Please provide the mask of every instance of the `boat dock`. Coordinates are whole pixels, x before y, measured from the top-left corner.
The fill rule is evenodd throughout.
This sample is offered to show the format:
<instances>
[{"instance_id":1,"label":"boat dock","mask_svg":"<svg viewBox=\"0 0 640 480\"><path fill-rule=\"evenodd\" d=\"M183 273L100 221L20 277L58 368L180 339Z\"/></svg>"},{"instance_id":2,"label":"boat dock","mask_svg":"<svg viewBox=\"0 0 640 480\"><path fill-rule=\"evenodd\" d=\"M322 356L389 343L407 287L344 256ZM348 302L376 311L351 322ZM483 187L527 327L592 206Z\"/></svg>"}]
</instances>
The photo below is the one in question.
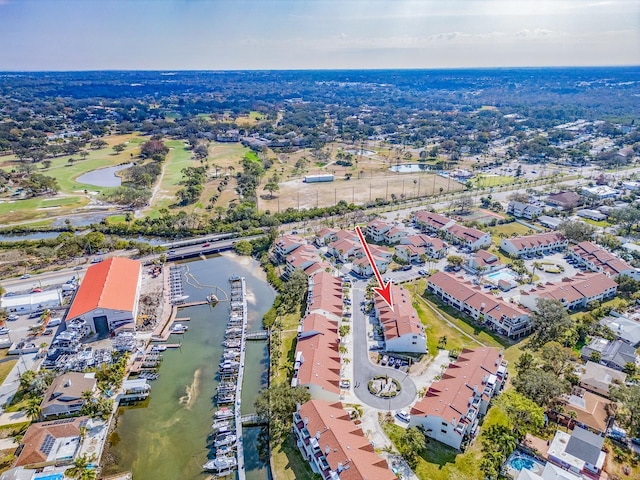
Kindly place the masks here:
<instances>
[{"instance_id":1,"label":"boat dock","mask_svg":"<svg viewBox=\"0 0 640 480\"><path fill-rule=\"evenodd\" d=\"M247 311L246 288L245 277L231 277L232 286L231 303L233 313L234 297L234 281L237 285L239 279L241 291L242 325L241 342L240 365L236 387L235 421L236 431L238 433L237 452L238 480L245 480L246 476L245 474L244 455L242 428L241 399L246 348Z\"/></svg>"}]
</instances>

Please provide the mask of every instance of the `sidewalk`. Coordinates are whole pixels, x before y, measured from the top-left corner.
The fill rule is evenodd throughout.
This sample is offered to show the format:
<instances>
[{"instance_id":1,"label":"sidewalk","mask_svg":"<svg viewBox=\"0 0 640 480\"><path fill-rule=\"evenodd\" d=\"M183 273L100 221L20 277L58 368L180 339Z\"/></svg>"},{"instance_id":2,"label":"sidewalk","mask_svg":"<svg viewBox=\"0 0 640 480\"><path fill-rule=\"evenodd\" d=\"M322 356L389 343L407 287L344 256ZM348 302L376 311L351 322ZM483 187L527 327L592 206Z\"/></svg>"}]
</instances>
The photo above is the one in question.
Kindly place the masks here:
<instances>
[{"instance_id":1,"label":"sidewalk","mask_svg":"<svg viewBox=\"0 0 640 480\"><path fill-rule=\"evenodd\" d=\"M18 361L14 366L7 376L4 382L0 388L0 406L4 406L5 404L9 403L19 388L20 384L19 382L21 373L32 368L36 362L36 353L27 354L16 356Z\"/></svg>"}]
</instances>

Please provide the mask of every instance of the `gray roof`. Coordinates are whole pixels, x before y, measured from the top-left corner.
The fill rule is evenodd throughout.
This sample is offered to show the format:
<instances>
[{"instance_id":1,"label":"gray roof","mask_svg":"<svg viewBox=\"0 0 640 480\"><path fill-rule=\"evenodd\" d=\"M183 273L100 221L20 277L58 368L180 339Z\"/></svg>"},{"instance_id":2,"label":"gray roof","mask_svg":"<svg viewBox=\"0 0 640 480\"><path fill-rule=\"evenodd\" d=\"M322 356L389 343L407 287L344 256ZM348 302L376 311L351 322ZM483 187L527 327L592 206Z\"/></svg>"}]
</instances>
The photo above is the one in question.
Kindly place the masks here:
<instances>
[{"instance_id":1,"label":"gray roof","mask_svg":"<svg viewBox=\"0 0 640 480\"><path fill-rule=\"evenodd\" d=\"M573 431L571 436L567 444L565 451L569 454L586 462L593 465L596 465L604 442L604 438L580 427L576 427Z\"/></svg>"},{"instance_id":2,"label":"gray roof","mask_svg":"<svg viewBox=\"0 0 640 480\"><path fill-rule=\"evenodd\" d=\"M634 346L640 343L640 322L635 321L626 317L606 316L599 321L600 325L606 326L611 329L616 337Z\"/></svg>"},{"instance_id":3,"label":"gray roof","mask_svg":"<svg viewBox=\"0 0 640 480\"><path fill-rule=\"evenodd\" d=\"M605 362L610 365L613 365L621 369L628 363L636 363L635 349L630 345L619 340L610 341L600 337L594 337L590 344L582 348L581 355L584 358L589 358L592 352L596 351L600 353L601 357L601 362Z\"/></svg>"}]
</instances>

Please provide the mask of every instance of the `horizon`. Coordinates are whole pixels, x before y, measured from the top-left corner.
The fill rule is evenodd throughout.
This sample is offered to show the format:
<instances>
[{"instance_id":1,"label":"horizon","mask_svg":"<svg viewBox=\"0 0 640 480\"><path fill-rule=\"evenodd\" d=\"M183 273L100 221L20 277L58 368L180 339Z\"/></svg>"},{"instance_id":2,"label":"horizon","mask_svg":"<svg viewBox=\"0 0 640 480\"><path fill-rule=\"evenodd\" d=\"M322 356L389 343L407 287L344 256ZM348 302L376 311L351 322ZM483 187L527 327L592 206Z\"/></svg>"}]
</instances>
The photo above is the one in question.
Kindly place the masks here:
<instances>
[{"instance_id":1,"label":"horizon","mask_svg":"<svg viewBox=\"0 0 640 480\"><path fill-rule=\"evenodd\" d=\"M628 66L640 65L640 2L633 0L450 0L445 2L434 0L310 0L303 2L288 0L198 0L113 0L107 3L96 0L0 0L0 42L11 47L0 50L0 68L4 71L204 71L445 69Z\"/></svg>"}]
</instances>

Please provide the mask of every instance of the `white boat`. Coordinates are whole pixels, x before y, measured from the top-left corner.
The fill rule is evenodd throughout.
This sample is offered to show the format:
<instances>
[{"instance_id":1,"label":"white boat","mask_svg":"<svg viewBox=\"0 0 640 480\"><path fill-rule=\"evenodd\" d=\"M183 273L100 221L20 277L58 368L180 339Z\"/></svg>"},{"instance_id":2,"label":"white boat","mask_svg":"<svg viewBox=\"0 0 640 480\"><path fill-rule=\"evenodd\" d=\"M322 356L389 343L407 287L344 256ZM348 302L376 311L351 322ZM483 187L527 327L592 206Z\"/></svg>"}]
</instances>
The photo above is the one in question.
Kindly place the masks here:
<instances>
[{"instance_id":1,"label":"white boat","mask_svg":"<svg viewBox=\"0 0 640 480\"><path fill-rule=\"evenodd\" d=\"M214 415L216 419L220 420L221 419L228 419L234 417L234 411L226 407L224 407L216 411Z\"/></svg>"},{"instance_id":2,"label":"white boat","mask_svg":"<svg viewBox=\"0 0 640 480\"><path fill-rule=\"evenodd\" d=\"M228 420L224 421L215 421L212 425L212 429L218 431L225 428L229 428L231 426L231 422Z\"/></svg>"},{"instance_id":3,"label":"white boat","mask_svg":"<svg viewBox=\"0 0 640 480\"><path fill-rule=\"evenodd\" d=\"M230 470L237 466L237 461L235 457L231 456L217 456L217 457L204 464L203 467L204 470L219 473Z\"/></svg>"},{"instance_id":4,"label":"white boat","mask_svg":"<svg viewBox=\"0 0 640 480\"><path fill-rule=\"evenodd\" d=\"M170 329L170 332L174 334L182 334L186 332L188 330L188 326L184 325L180 323L175 323L177 324L172 325Z\"/></svg>"},{"instance_id":5,"label":"white boat","mask_svg":"<svg viewBox=\"0 0 640 480\"><path fill-rule=\"evenodd\" d=\"M185 300L189 298L189 295L180 295L178 296L177 296L172 299L172 303L175 304L184 302Z\"/></svg>"},{"instance_id":6,"label":"white boat","mask_svg":"<svg viewBox=\"0 0 640 480\"><path fill-rule=\"evenodd\" d=\"M229 339L231 340L226 340L223 342L223 346L230 348L237 348L241 347L241 341L239 340L235 340Z\"/></svg>"},{"instance_id":7,"label":"white boat","mask_svg":"<svg viewBox=\"0 0 640 480\"><path fill-rule=\"evenodd\" d=\"M156 344L158 345L154 345L151 350L153 352L161 352L166 350L167 348L167 346L162 344Z\"/></svg>"},{"instance_id":8,"label":"white boat","mask_svg":"<svg viewBox=\"0 0 640 480\"><path fill-rule=\"evenodd\" d=\"M224 435L219 437L215 439L214 445L215 447L226 446L230 445L235 444L237 439L236 435L232 434L227 434L229 435Z\"/></svg>"}]
</instances>

